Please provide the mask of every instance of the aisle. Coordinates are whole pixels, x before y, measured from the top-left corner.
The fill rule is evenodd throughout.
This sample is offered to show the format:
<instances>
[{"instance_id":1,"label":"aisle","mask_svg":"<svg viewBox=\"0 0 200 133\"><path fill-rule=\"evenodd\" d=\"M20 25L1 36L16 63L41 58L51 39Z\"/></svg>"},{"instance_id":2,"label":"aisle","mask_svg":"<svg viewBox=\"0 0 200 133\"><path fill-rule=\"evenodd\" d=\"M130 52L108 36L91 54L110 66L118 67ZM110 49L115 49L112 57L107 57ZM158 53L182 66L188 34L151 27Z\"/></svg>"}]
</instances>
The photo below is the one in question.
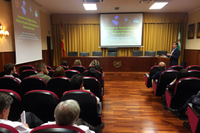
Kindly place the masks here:
<instances>
[{"instance_id":1,"label":"aisle","mask_svg":"<svg viewBox=\"0 0 200 133\"><path fill-rule=\"evenodd\" d=\"M151 91L152 90L145 87L144 81L106 81L105 88L103 115L102 120L105 121L106 125L103 133L192 133L188 129L182 126L183 121L179 120L176 116L166 109L165 110L161 104L161 97L155 97Z\"/></svg>"}]
</instances>

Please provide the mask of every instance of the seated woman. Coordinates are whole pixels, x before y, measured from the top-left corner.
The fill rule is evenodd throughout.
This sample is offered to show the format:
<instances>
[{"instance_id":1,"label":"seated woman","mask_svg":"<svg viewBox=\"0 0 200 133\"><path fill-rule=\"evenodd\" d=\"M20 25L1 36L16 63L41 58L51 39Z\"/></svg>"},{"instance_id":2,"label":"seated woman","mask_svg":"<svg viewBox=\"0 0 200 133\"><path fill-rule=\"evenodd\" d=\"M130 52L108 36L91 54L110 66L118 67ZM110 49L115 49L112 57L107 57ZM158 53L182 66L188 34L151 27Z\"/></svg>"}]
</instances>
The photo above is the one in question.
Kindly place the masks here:
<instances>
[{"instance_id":1,"label":"seated woman","mask_svg":"<svg viewBox=\"0 0 200 133\"><path fill-rule=\"evenodd\" d=\"M60 65L66 66L68 69L68 62L66 61L62 61Z\"/></svg>"},{"instance_id":2,"label":"seated woman","mask_svg":"<svg viewBox=\"0 0 200 133\"><path fill-rule=\"evenodd\" d=\"M78 59L77 58L74 62L74 65L82 65L81 61Z\"/></svg>"},{"instance_id":3,"label":"seated woman","mask_svg":"<svg viewBox=\"0 0 200 133\"><path fill-rule=\"evenodd\" d=\"M64 68L60 66L56 68L52 77L56 77L63 76L65 77L66 76L65 73Z\"/></svg>"},{"instance_id":4,"label":"seated woman","mask_svg":"<svg viewBox=\"0 0 200 133\"><path fill-rule=\"evenodd\" d=\"M95 60L92 60L90 64L88 65L90 66L95 65L93 66L97 65L100 65L99 61Z\"/></svg>"}]
</instances>

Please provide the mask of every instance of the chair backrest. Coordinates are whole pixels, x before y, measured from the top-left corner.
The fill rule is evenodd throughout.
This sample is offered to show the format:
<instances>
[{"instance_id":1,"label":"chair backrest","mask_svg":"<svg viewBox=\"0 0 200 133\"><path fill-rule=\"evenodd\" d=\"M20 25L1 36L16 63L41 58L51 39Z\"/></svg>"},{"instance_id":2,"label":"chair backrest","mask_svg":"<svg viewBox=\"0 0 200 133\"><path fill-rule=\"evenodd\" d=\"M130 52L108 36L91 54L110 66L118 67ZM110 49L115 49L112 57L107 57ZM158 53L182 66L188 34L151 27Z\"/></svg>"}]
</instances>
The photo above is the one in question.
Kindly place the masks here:
<instances>
[{"instance_id":1,"label":"chair backrest","mask_svg":"<svg viewBox=\"0 0 200 133\"><path fill-rule=\"evenodd\" d=\"M155 65L151 67L149 73L149 77L151 77L158 71L160 71L159 65Z\"/></svg>"},{"instance_id":2,"label":"chair backrest","mask_svg":"<svg viewBox=\"0 0 200 133\"><path fill-rule=\"evenodd\" d=\"M189 76L191 77L195 77L200 78L200 71L196 70L188 70Z\"/></svg>"},{"instance_id":3,"label":"chair backrest","mask_svg":"<svg viewBox=\"0 0 200 133\"><path fill-rule=\"evenodd\" d=\"M88 122L88 123L92 123L93 124L91 121L87 121L91 118L93 118L97 116L97 102L96 98L94 94L88 91L80 90L71 90L73 91L68 91L64 93L62 99L61 97L61 101L63 101L71 99L76 100L79 104L81 110L80 115L79 117Z\"/></svg>"},{"instance_id":4,"label":"chair backrest","mask_svg":"<svg viewBox=\"0 0 200 133\"><path fill-rule=\"evenodd\" d=\"M103 52L101 51L93 51L93 56L103 56Z\"/></svg>"},{"instance_id":5,"label":"chair backrest","mask_svg":"<svg viewBox=\"0 0 200 133\"><path fill-rule=\"evenodd\" d=\"M96 96L100 98L101 96L100 82L98 81L99 80L94 77L85 76L84 78L83 76L84 83L83 81L83 85L86 90L90 90L90 92L91 92Z\"/></svg>"},{"instance_id":6,"label":"chair backrest","mask_svg":"<svg viewBox=\"0 0 200 133\"><path fill-rule=\"evenodd\" d=\"M70 80L72 76L79 73L80 75L80 72L76 70L65 70L66 77L70 78Z\"/></svg>"},{"instance_id":7,"label":"chair backrest","mask_svg":"<svg viewBox=\"0 0 200 133\"><path fill-rule=\"evenodd\" d=\"M5 93L9 95L13 98L13 102L11 107L10 110L9 116L8 119L13 121L17 121L18 120L20 115L22 111L21 104L21 99L20 95L16 92L8 89L0 89L0 92Z\"/></svg>"},{"instance_id":8,"label":"chair backrest","mask_svg":"<svg viewBox=\"0 0 200 133\"><path fill-rule=\"evenodd\" d=\"M23 79L20 85L20 89L21 89L19 94L21 95L19 96L23 96L26 92L33 90L45 90L47 89L47 85L44 79L43 79L39 77L27 77Z\"/></svg>"},{"instance_id":9,"label":"chair backrest","mask_svg":"<svg viewBox=\"0 0 200 133\"><path fill-rule=\"evenodd\" d=\"M98 79L99 82L103 81L102 80L102 76L101 71L100 73L97 69L95 75L90 75L88 72L88 70L86 70L81 74L84 76L88 76L93 77L97 79Z\"/></svg>"},{"instance_id":10,"label":"chair backrest","mask_svg":"<svg viewBox=\"0 0 200 133\"><path fill-rule=\"evenodd\" d=\"M78 52L68 52L68 56L78 56Z\"/></svg>"},{"instance_id":11,"label":"chair backrest","mask_svg":"<svg viewBox=\"0 0 200 133\"><path fill-rule=\"evenodd\" d=\"M0 89L9 89L14 91L18 93L19 93L20 87L20 83L16 78L12 77L0 77Z\"/></svg>"},{"instance_id":12,"label":"chair backrest","mask_svg":"<svg viewBox=\"0 0 200 133\"><path fill-rule=\"evenodd\" d=\"M80 52L80 55L78 56L89 56L89 52Z\"/></svg>"},{"instance_id":13,"label":"chair backrest","mask_svg":"<svg viewBox=\"0 0 200 133\"><path fill-rule=\"evenodd\" d=\"M3 77L5 75L5 71L1 71L3 72L0 72L0 77Z\"/></svg>"},{"instance_id":14,"label":"chair backrest","mask_svg":"<svg viewBox=\"0 0 200 133\"><path fill-rule=\"evenodd\" d=\"M66 77L55 77L51 78L47 85L48 90L52 91L53 92L60 98L61 98L64 92L67 91L71 90L71 86L70 79Z\"/></svg>"},{"instance_id":15,"label":"chair backrest","mask_svg":"<svg viewBox=\"0 0 200 133\"><path fill-rule=\"evenodd\" d=\"M117 48L107 48L107 52L108 50L107 55L108 56L117 56Z\"/></svg>"},{"instance_id":16,"label":"chair backrest","mask_svg":"<svg viewBox=\"0 0 200 133\"><path fill-rule=\"evenodd\" d=\"M44 90L34 90L27 92L22 98L22 105L23 109L27 112L27 111L32 112L44 122L50 121L54 121L54 110L57 105L59 101L59 100L56 94L50 91Z\"/></svg>"},{"instance_id":17,"label":"chair backrest","mask_svg":"<svg viewBox=\"0 0 200 133\"><path fill-rule=\"evenodd\" d=\"M164 55L162 54L166 55L167 53L167 51L157 51L157 55L160 56Z\"/></svg>"},{"instance_id":18,"label":"chair backrest","mask_svg":"<svg viewBox=\"0 0 200 133\"><path fill-rule=\"evenodd\" d=\"M68 67L64 65L61 65L54 67L53 71L54 70L58 67L60 66L63 67L64 70L68 70Z\"/></svg>"},{"instance_id":19,"label":"chair backrest","mask_svg":"<svg viewBox=\"0 0 200 133\"><path fill-rule=\"evenodd\" d=\"M159 84L165 86L172 82L177 76L178 75L178 71L174 70L164 70L160 75L159 80Z\"/></svg>"},{"instance_id":20,"label":"chair backrest","mask_svg":"<svg viewBox=\"0 0 200 133\"><path fill-rule=\"evenodd\" d=\"M0 133L19 133L17 130L9 125L0 123Z\"/></svg>"},{"instance_id":21,"label":"chair backrest","mask_svg":"<svg viewBox=\"0 0 200 133\"><path fill-rule=\"evenodd\" d=\"M145 56L155 56L155 51L145 51Z\"/></svg>"},{"instance_id":22,"label":"chair backrest","mask_svg":"<svg viewBox=\"0 0 200 133\"><path fill-rule=\"evenodd\" d=\"M33 133L85 133L84 131L79 128L72 126L62 126L54 124L50 124L52 125L43 125L35 128L30 132Z\"/></svg>"},{"instance_id":23,"label":"chair backrest","mask_svg":"<svg viewBox=\"0 0 200 133\"><path fill-rule=\"evenodd\" d=\"M174 66L170 66L169 69L171 69L179 71L182 69L185 69L181 66L177 65L172 65Z\"/></svg>"},{"instance_id":24,"label":"chair backrest","mask_svg":"<svg viewBox=\"0 0 200 133\"><path fill-rule=\"evenodd\" d=\"M176 97L177 98L181 100L182 101L187 101L192 95L196 95L200 89L200 79L195 77L186 77L188 78L183 78L179 80L176 84L174 92L174 94Z\"/></svg>"},{"instance_id":25,"label":"chair backrest","mask_svg":"<svg viewBox=\"0 0 200 133\"><path fill-rule=\"evenodd\" d=\"M20 67L19 71L20 75L22 71L28 69L36 70L34 69L36 68L30 65L24 65Z\"/></svg>"},{"instance_id":26,"label":"chair backrest","mask_svg":"<svg viewBox=\"0 0 200 133\"><path fill-rule=\"evenodd\" d=\"M85 71L85 67L81 65L74 65L70 68L73 70L76 70L80 72L81 74Z\"/></svg>"},{"instance_id":27,"label":"chair backrest","mask_svg":"<svg viewBox=\"0 0 200 133\"><path fill-rule=\"evenodd\" d=\"M46 65L48 70L53 70L51 66L47 65Z\"/></svg>"},{"instance_id":28,"label":"chair backrest","mask_svg":"<svg viewBox=\"0 0 200 133\"><path fill-rule=\"evenodd\" d=\"M143 56L143 51L133 51L133 56Z\"/></svg>"},{"instance_id":29,"label":"chair backrest","mask_svg":"<svg viewBox=\"0 0 200 133\"><path fill-rule=\"evenodd\" d=\"M23 70L20 75L20 79L23 80L25 78L30 76L31 75L37 74L37 71L32 69L25 69L27 70Z\"/></svg>"},{"instance_id":30,"label":"chair backrest","mask_svg":"<svg viewBox=\"0 0 200 133\"><path fill-rule=\"evenodd\" d=\"M95 68L95 65L92 65L88 67L87 70L89 70L91 68ZM103 71L103 68L102 67L98 67L101 69L97 71L101 72L102 75Z\"/></svg>"},{"instance_id":31,"label":"chair backrest","mask_svg":"<svg viewBox=\"0 0 200 133\"><path fill-rule=\"evenodd\" d=\"M49 72L49 74L48 74L51 78L53 75L55 70L48 70Z\"/></svg>"},{"instance_id":32,"label":"chair backrest","mask_svg":"<svg viewBox=\"0 0 200 133\"><path fill-rule=\"evenodd\" d=\"M200 72L200 66L196 65L191 65L186 68L188 70L199 70Z\"/></svg>"}]
</instances>

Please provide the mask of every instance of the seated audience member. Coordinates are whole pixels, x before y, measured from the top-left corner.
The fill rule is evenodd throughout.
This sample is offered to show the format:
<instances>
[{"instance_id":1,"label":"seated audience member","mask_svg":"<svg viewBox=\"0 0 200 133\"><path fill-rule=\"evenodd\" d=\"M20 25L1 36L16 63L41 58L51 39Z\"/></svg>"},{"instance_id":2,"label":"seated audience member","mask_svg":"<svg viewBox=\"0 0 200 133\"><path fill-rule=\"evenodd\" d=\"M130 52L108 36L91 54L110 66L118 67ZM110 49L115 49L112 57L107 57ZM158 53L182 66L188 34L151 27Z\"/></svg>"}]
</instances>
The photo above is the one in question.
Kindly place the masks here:
<instances>
[{"instance_id":1,"label":"seated audience member","mask_svg":"<svg viewBox=\"0 0 200 133\"><path fill-rule=\"evenodd\" d=\"M8 120L8 118L10 110L11 105L13 101L12 97L9 95L4 93L0 93L0 123L9 125L16 129L20 133L29 133L32 129L30 128L34 128L41 125L42 124L44 123L32 113L28 112L26 114L26 122L24 125L22 122L16 121L12 121Z\"/></svg>"},{"instance_id":2,"label":"seated audience member","mask_svg":"<svg viewBox=\"0 0 200 133\"><path fill-rule=\"evenodd\" d=\"M51 124L55 124L63 126L65 125L69 125L77 127L81 129L86 133L94 133L95 130L95 133L102 133L103 127L104 129L105 124L103 121L99 126L95 127L92 126L81 119L79 118L80 112L80 108L78 104L75 100L66 100L61 102L60 102L55 109L54 114L55 118L55 122L50 122L43 124L46 125ZM91 131L92 130L94 131Z\"/></svg>"},{"instance_id":3,"label":"seated audience member","mask_svg":"<svg viewBox=\"0 0 200 133\"><path fill-rule=\"evenodd\" d=\"M74 62L74 65L82 65L81 61L78 59L77 58Z\"/></svg>"},{"instance_id":4,"label":"seated audience member","mask_svg":"<svg viewBox=\"0 0 200 133\"><path fill-rule=\"evenodd\" d=\"M189 77L189 74L187 70L185 69L181 69L178 74L175 80L172 82L167 86L171 92L173 92L175 88L177 81L181 79L182 78Z\"/></svg>"},{"instance_id":5,"label":"seated audience member","mask_svg":"<svg viewBox=\"0 0 200 133\"><path fill-rule=\"evenodd\" d=\"M161 73L165 70L166 70L166 64L164 62L160 62L159 65L159 67L160 71L157 71L152 77L153 80L158 79L159 79Z\"/></svg>"},{"instance_id":6,"label":"seated audience member","mask_svg":"<svg viewBox=\"0 0 200 133\"><path fill-rule=\"evenodd\" d=\"M48 82L51 78L52 77L48 76L48 74L49 72L45 63L39 63L36 65L36 69L38 73L30 76L34 77L32 76L37 77L43 78L46 82L47 84Z\"/></svg>"},{"instance_id":7,"label":"seated audience member","mask_svg":"<svg viewBox=\"0 0 200 133\"><path fill-rule=\"evenodd\" d=\"M99 61L95 60L92 60L90 64L89 65L89 66L96 65L100 65Z\"/></svg>"},{"instance_id":8,"label":"seated audience member","mask_svg":"<svg viewBox=\"0 0 200 133\"><path fill-rule=\"evenodd\" d=\"M63 76L65 77L66 76L65 73L64 68L60 66L56 68L52 77L56 77Z\"/></svg>"},{"instance_id":9,"label":"seated audience member","mask_svg":"<svg viewBox=\"0 0 200 133\"><path fill-rule=\"evenodd\" d=\"M66 66L68 69L68 62L66 61L62 61L60 65Z\"/></svg>"},{"instance_id":10,"label":"seated audience member","mask_svg":"<svg viewBox=\"0 0 200 133\"><path fill-rule=\"evenodd\" d=\"M72 76L71 79L71 85L73 90L85 90L85 88L83 86L83 76L80 74L76 74ZM96 97L97 101L97 105L98 104L100 100L98 99L100 98Z\"/></svg>"},{"instance_id":11,"label":"seated audience member","mask_svg":"<svg viewBox=\"0 0 200 133\"><path fill-rule=\"evenodd\" d=\"M93 77L97 79L98 79L99 82L101 82L101 76L100 78L98 74L97 73L97 72L95 68L90 68L86 73L85 72L83 76L88 76Z\"/></svg>"},{"instance_id":12,"label":"seated audience member","mask_svg":"<svg viewBox=\"0 0 200 133\"><path fill-rule=\"evenodd\" d=\"M4 77L12 77L16 78L20 83L22 81L18 78L13 76L14 73L16 73L16 69L14 64L10 63L6 64L5 63L4 68L5 73Z\"/></svg>"}]
</instances>

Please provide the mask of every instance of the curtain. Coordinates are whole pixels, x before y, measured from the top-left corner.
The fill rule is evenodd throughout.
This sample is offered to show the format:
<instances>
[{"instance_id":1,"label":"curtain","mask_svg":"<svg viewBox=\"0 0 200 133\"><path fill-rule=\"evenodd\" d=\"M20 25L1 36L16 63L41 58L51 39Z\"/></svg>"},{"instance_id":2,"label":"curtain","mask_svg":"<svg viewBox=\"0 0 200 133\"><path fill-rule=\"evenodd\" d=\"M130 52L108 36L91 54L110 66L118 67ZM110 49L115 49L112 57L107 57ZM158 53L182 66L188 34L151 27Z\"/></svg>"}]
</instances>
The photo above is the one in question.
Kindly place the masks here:
<instances>
[{"instance_id":1,"label":"curtain","mask_svg":"<svg viewBox=\"0 0 200 133\"><path fill-rule=\"evenodd\" d=\"M75 51L79 53L82 52L89 52L91 57L94 50L95 51L103 51L103 56L107 56L107 48L100 48L100 31L99 18L99 14L93 15L73 15L52 15L53 43L53 48L54 54L53 65L56 66L60 64L60 60L62 55L61 44L61 26L60 22L64 23L65 45L65 49L67 57L68 51ZM182 23L182 36L181 55L178 62L182 62L184 53L186 33L187 15L186 13L148 13L144 13L143 20L143 40L142 38L143 47L137 48L118 48L118 56L132 56L132 52L136 50L142 50L143 54L147 51L160 51L165 50L170 53L172 48L172 41L178 41L178 34L180 26L180 23Z\"/></svg>"}]
</instances>

